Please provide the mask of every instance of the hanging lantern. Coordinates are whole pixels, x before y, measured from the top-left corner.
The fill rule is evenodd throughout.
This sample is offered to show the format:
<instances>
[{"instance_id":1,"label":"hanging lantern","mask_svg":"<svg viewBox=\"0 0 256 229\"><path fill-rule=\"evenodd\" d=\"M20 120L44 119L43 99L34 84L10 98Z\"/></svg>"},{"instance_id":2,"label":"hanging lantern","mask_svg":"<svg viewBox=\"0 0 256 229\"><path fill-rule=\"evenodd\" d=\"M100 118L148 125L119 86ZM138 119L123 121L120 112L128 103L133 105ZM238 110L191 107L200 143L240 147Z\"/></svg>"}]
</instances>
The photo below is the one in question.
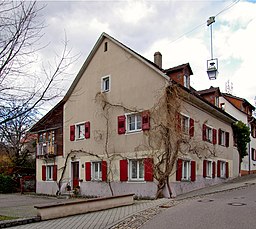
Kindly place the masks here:
<instances>
[{"instance_id":1,"label":"hanging lantern","mask_svg":"<svg viewBox=\"0 0 256 229\"><path fill-rule=\"evenodd\" d=\"M208 19L210 20L207 20L207 26L210 26L211 43L211 59L209 60L207 60L207 73L210 80L215 80L217 78L218 72L218 60L217 58L213 58L213 49L212 32L212 25L215 21L215 17L213 16Z\"/></svg>"},{"instance_id":2,"label":"hanging lantern","mask_svg":"<svg viewBox=\"0 0 256 229\"><path fill-rule=\"evenodd\" d=\"M215 59L207 60L207 73L210 80L213 80L217 78L218 72L218 60L216 57Z\"/></svg>"}]
</instances>

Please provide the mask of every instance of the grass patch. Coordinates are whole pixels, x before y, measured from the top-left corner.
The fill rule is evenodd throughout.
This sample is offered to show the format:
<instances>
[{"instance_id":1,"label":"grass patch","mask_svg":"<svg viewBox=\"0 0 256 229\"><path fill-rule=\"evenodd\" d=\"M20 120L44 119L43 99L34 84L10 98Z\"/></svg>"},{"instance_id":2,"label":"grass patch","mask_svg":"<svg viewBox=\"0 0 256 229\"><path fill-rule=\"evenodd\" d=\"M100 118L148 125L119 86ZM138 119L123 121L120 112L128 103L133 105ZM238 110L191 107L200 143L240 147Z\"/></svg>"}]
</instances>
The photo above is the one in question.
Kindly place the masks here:
<instances>
[{"instance_id":1,"label":"grass patch","mask_svg":"<svg viewBox=\"0 0 256 229\"><path fill-rule=\"evenodd\" d=\"M16 217L4 216L0 215L0 221L6 220L10 220L17 219Z\"/></svg>"}]
</instances>

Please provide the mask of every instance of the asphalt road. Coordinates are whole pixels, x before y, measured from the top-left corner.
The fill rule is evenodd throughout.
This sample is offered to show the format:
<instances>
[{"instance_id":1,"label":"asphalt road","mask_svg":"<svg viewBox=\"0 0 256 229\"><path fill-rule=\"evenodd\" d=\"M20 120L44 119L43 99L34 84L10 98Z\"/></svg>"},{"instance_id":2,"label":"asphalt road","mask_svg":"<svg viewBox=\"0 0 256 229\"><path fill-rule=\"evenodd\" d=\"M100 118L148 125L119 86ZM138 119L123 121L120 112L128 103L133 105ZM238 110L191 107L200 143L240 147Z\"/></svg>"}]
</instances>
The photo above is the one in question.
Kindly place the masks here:
<instances>
[{"instance_id":1,"label":"asphalt road","mask_svg":"<svg viewBox=\"0 0 256 229\"><path fill-rule=\"evenodd\" d=\"M162 229L160 228L169 229L216 229L256 229L256 185L252 185L242 189L228 191L228 192L212 194L201 198L197 198L186 200L177 205L167 209L143 225L142 229Z\"/></svg>"}]
</instances>

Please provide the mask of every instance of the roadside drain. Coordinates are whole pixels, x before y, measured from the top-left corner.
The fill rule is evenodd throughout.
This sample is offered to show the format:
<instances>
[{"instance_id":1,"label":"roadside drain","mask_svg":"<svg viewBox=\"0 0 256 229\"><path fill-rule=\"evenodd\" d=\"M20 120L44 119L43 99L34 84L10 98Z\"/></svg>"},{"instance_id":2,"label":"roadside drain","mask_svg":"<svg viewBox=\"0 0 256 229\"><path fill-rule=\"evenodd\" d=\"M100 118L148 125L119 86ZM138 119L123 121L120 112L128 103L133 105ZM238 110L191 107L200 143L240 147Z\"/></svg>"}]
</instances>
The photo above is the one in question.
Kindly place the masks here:
<instances>
[{"instance_id":1,"label":"roadside drain","mask_svg":"<svg viewBox=\"0 0 256 229\"><path fill-rule=\"evenodd\" d=\"M235 202L233 203L228 203L228 205L235 206L245 206L247 204L243 203Z\"/></svg>"},{"instance_id":2,"label":"roadside drain","mask_svg":"<svg viewBox=\"0 0 256 229\"><path fill-rule=\"evenodd\" d=\"M204 199L202 200L198 200L198 202L204 203L213 202L215 200L209 199Z\"/></svg>"}]
</instances>

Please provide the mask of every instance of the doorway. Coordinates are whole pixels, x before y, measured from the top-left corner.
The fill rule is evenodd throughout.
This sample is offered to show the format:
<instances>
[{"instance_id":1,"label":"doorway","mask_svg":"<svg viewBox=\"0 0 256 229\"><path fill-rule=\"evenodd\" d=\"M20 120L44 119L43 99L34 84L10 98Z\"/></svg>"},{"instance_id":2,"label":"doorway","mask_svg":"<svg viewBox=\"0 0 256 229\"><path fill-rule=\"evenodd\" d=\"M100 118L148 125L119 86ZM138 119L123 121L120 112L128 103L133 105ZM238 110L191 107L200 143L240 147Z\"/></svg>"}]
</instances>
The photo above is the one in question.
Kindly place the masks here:
<instances>
[{"instance_id":1,"label":"doorway","mask_svg":"<svg viewBox=\"0 0 256 229\"><path fill-rule=\"evenodd\" d=\"M79 187L79 162L71 162L72 172L72 187L73 189L77 187L78 185Z\"/></svg>"}]
</instances>

